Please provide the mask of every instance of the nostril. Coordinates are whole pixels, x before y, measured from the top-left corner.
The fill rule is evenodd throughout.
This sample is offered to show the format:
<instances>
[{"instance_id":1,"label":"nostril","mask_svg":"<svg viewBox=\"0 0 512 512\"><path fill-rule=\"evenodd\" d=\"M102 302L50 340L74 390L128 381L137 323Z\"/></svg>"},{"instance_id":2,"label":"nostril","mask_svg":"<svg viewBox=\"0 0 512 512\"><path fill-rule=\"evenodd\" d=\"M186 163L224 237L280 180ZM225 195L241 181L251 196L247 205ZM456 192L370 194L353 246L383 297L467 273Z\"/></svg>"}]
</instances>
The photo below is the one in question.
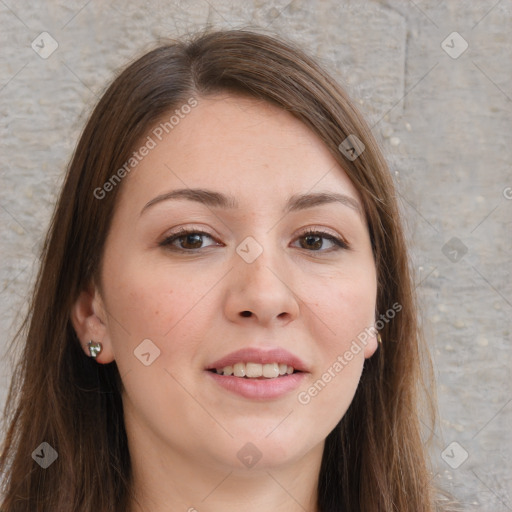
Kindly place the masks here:
<instances>
[{"instance_id":1,"label":"nostril","mask_svg":"<svg viewBox=\"0 0 512 512\"><path fill-rule=\"evenodd\" d=\"M244 317L248 317L251 316L252 313L249 311L244 311L240 314Z\"/></svg>"}]
</instances>

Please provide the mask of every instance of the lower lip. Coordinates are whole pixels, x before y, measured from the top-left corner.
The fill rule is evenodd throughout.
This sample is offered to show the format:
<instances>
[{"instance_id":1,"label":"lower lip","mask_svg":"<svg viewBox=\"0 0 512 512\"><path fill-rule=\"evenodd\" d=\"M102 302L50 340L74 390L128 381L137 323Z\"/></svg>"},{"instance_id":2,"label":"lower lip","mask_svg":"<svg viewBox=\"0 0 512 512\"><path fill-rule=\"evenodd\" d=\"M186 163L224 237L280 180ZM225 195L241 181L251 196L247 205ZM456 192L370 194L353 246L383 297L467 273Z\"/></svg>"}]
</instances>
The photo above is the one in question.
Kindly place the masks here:
<instances>
[{"instance_id":1,"label":"lower lip","mask_svg":"<svg viewBox=\"0 0 512 512\"><path fill-rule=\"evenodd\" d=\"M249 399L263 400L277 398L282 396L290 392L299 386L306 374L305 372L299 372L271 379L249 379L232 376L224 376L210 371L206 371L214 381L225 389L231 392L242 396Z\"/></svg>"}]
</instances>

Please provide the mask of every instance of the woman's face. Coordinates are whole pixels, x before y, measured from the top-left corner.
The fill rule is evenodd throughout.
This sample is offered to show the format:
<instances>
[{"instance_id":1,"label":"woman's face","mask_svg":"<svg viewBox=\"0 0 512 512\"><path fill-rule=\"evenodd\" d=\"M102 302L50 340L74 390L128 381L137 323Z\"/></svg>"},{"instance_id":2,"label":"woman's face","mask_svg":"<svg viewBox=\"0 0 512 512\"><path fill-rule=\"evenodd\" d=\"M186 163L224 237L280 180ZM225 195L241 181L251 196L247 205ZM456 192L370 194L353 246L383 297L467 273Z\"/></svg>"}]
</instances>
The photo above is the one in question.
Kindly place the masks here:
<instances>
[{"instance_id":1,"label":"woman's face","mask_svg":"<svg viewBox=\"0 0 512 512\"><path fill-rule=\"evenodd\" d=\"M101 276L104 293L95 298L102 324L100 364L115 359L124 385L123 399L128 437L141 453L168 454L211 467L243 470L247 467L269 468L290 463L322 450L324 440L348 409L359 382L365 357L370 357L376 349L376 340L370 337L357 353L352 342L375 321L376 271L360 198L354 186L320 140L292 115L264 102L240 97L220 95L203 99L168 132L148 132L156 144L124 180L105 249ZM289 365L291 353L302 372L268 379L220 375L211 371L216 362L241 349L254 349L255 353L236 355L224 363L238 372L261 371L273 376L274 363ZM316 194L345 195L337 202ZM189 235L176 235L180 230L191 231ZM344 355L348 350L353 354L349 361ZM266 357L269 350L279 351Z\"/></svg>"}]
</instances>

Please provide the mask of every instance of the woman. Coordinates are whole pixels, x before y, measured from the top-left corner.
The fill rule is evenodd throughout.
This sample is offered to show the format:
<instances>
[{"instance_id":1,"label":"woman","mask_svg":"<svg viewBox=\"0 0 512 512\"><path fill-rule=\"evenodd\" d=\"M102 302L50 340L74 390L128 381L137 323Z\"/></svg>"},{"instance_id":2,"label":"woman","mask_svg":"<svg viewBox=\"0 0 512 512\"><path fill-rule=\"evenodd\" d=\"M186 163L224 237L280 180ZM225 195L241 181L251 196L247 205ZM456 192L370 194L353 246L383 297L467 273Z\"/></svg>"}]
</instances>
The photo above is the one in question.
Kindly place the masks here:
<instances>
[{"instance_id":1,"label":"woman","mask_svg":"<svg viewBox=\"0 0 512 512\"><path fill-rule=\"evenodd\" d=\"M2 511L228 511L242 504L245 510L300 511L432 511L435 507L417 407L426 384L419 361L427 355L420 333L407 253L390 174L366 123L337 83L312 60L290 44L265 35L235 30L206 33L155 49L133 63L116 78L92 113L73 156L43 251L43 258L30 314L25 323L23 356L11 386L7 410L9 423L0 465L4 478ZM432 396L427 394L427 412L432 415Z\"/></svg>"}]
</instances>

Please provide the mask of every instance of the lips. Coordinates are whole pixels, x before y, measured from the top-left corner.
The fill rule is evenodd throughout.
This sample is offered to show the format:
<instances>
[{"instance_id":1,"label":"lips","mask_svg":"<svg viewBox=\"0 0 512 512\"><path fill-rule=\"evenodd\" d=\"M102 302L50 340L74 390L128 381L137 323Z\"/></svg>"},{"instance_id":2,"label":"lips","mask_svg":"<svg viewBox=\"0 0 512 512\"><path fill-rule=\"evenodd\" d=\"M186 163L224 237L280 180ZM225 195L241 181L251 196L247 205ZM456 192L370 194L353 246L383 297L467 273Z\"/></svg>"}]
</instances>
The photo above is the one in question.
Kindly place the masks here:
<instances>
[{"instance_id":1,"label":"lips","mask_svg":"<svg viewBox=\"0 0 512 512\"><path fill-rule=\"evenodd\" d=\"M205 371L206 377L214 385L212 392L216 393L218 389L222 389L233 395L254 401L264 401L282 399L292 396L292 392L297 389L306 378L308 374L304 372L299 372L271 379L248 379L231 376L222 376L210 371ZM207 389L211 388L208 385Z\"/></svg>"},{"instance_id":2,"label":"lips","mask_svg":"<svg viewBox=\"0 0 512 512\"><path fill-rule=\"evenodd\" d=\"M205 370L214 370L233 365L237 363L255 363L264 364L279 363L291 366L297 371L304 372L309 372L308 365L297 356L282 348L267 349L253 348L247 347L231 353L215 361L207 366Z\"/></svg>"}]
</instances>

